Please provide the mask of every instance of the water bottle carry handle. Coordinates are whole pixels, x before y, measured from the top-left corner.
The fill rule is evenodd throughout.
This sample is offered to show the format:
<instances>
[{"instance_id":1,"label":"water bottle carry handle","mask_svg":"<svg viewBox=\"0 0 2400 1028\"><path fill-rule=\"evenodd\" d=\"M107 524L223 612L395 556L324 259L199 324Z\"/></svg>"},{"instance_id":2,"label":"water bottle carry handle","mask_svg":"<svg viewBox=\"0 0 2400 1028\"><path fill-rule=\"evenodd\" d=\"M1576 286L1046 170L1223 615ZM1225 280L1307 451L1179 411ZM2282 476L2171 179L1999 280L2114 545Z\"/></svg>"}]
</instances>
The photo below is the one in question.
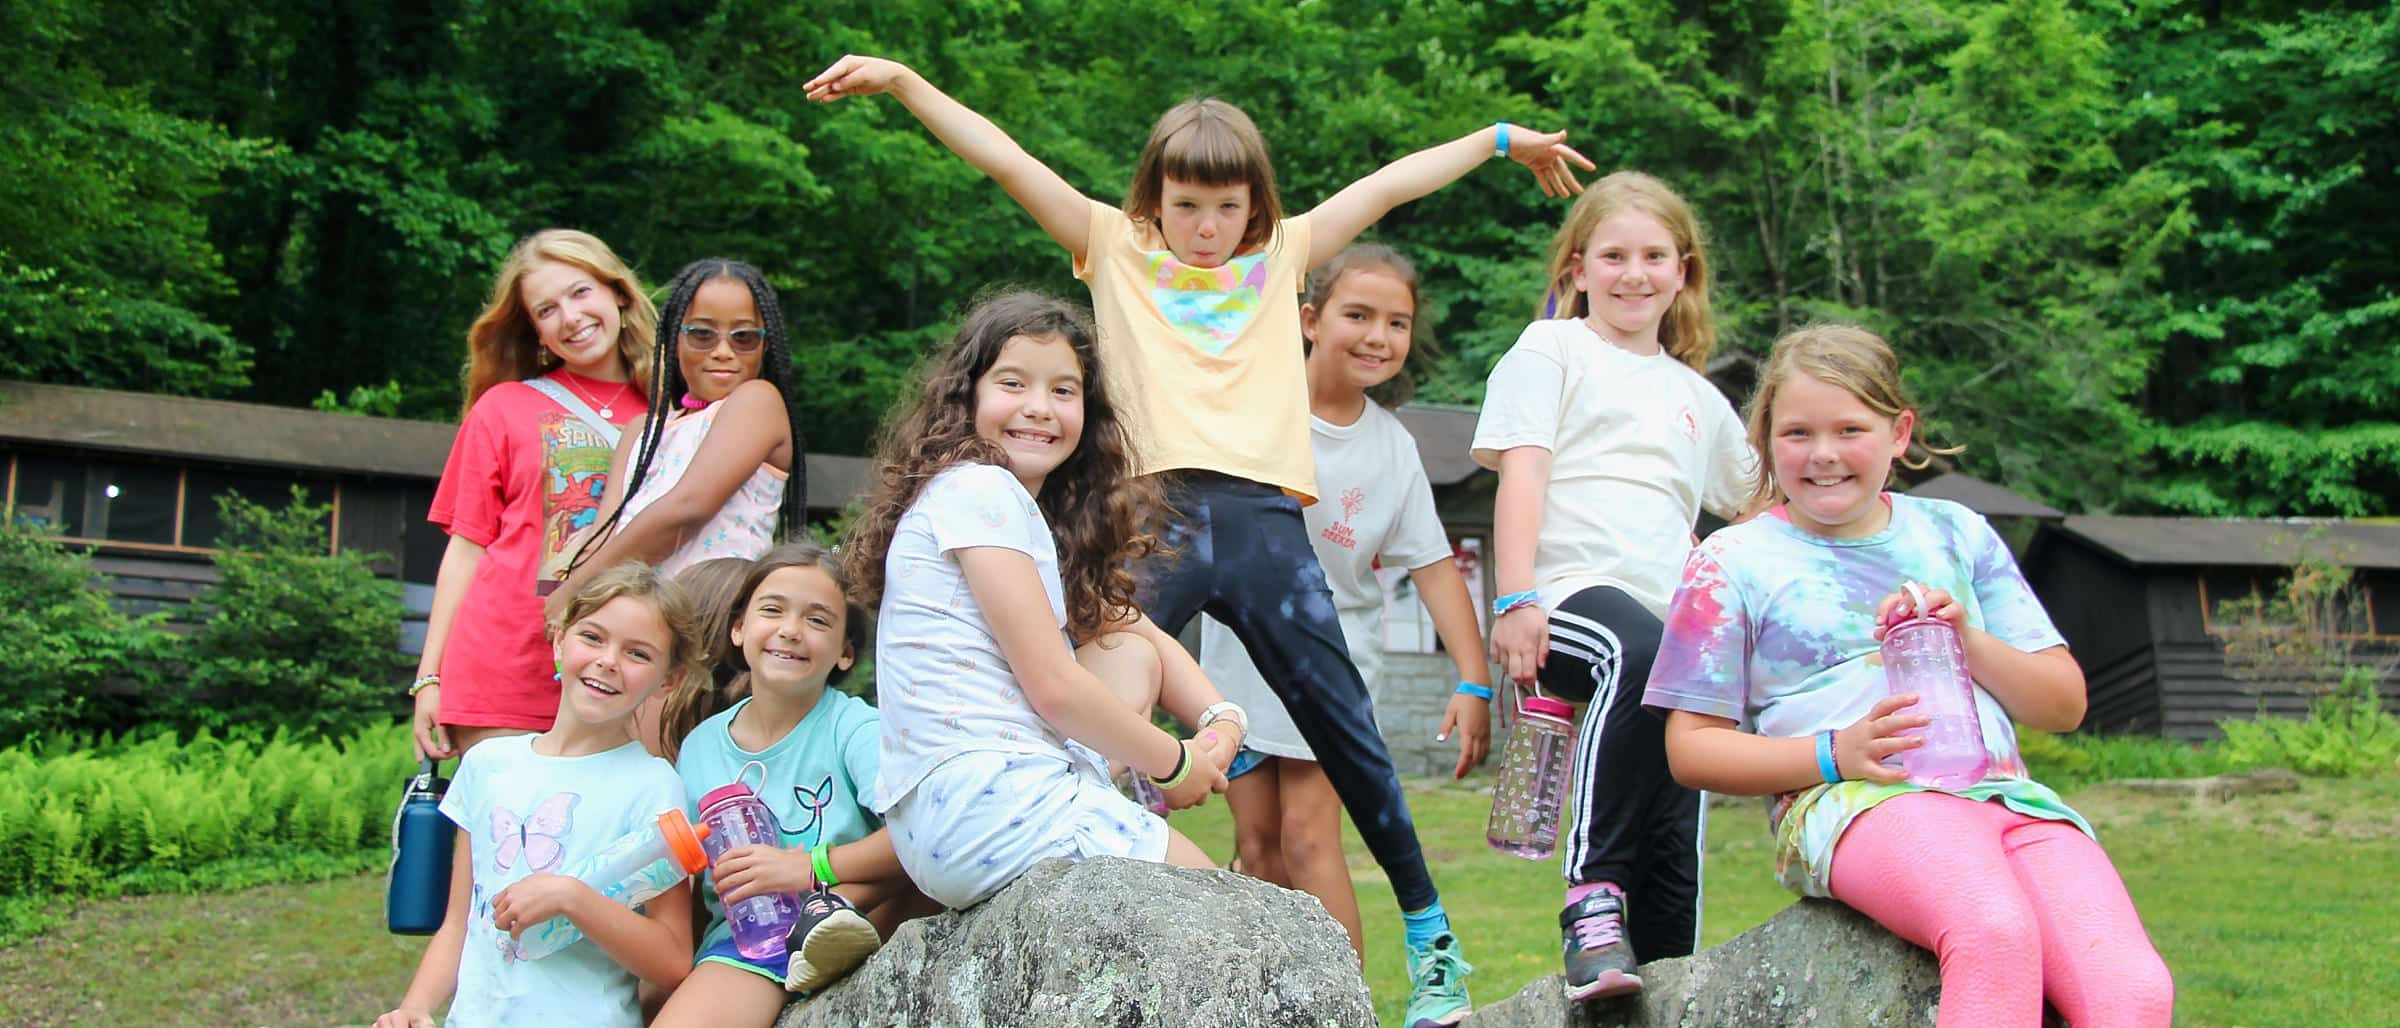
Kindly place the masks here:
<instances>
[{"instance_id":1,"label":"water bottle carry handle","mask_svg":"<svg viewBox=\"0 0 2400 1028\"><path fill-rule=\"evenodd\" d=\"M759 785L753 792L770 823L776 832L778 841L786 834L796 834L788 832L773 809L772 804L767 802L765 791L770 777L763 762L755 760L747 761L738 771L732 783L740 784L753 767L759 772Z\"/></svg>"},{"instance_id":2,"label":"water bottle carry handle","mask_svg":"<svg viewBox=\"0 0 2400 1028\"><path fill-rule=\"evenodd\" d=\"M1901 588L1910 598L1914 615L1920 617L1931 616L1927 608L1925 590L1923 586L1913 581L1904 581Z\"/></svg>"}]
</instances>

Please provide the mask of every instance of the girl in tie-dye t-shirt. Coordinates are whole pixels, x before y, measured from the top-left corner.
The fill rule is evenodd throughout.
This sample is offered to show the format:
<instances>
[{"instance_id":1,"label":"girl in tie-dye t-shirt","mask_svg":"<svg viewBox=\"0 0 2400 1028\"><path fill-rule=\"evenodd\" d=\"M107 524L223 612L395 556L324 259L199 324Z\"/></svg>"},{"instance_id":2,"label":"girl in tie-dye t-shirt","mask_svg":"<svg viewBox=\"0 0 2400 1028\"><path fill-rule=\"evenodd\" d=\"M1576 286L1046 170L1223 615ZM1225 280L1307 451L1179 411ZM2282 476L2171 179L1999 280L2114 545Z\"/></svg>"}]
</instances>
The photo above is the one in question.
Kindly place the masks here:
<instances>
[{"instance_id":1,"label":"girl in tie-dye t-shirt","mask_svg":"<svg viewBox=\"0 0 2400 1028\"><path fill-rule=\"evenodd\" d=\"M1943 980L1939 1025L2037 1025L2045 998L2074 1024L2166 1024L2173 987L2114 868L2084 821L2052 790L2028 778L2011 722L2052 731L2072 730L2084 715L2084 677L2000 538L1980 516L1957 504L1884 493L1892 461L1906 456L1916 419L1900 390L1896 359L1881 339L1853 327L1804 328L1776 344L1747 420L1762 457L1757 499L1783 501L1755 520L1717 532L1691 553L1668 615L1644 702L1667 712L1667 755L1679 781L1711 791L1768 796L1780 880L1803 895L1837 898L1939 956ZM1952 624L1965 646L1990 769L1978 784L1947 792L1911 785L1888 758L1920 744L1911 696L1887 696L1878 642L1890 624L1918 612L1902 584L1922 584L1924 612Z\"/></svg>"}]
</instances>

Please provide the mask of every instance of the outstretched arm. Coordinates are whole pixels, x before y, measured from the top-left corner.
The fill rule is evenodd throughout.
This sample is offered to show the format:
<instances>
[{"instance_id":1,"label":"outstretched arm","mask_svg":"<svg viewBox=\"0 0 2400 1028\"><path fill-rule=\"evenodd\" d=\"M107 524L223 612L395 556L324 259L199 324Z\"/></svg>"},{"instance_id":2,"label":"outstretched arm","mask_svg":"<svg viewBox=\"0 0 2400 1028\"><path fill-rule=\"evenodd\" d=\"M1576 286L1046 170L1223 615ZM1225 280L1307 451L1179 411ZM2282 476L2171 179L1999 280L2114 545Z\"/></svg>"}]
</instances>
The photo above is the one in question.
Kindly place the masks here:
<instances>
[{"instance_id":1,"label":"outstretched arm","mask_svg":"<svg viewBox=\"0 0 2400 1028\"><path fill-rule=\"evenodd\" d=\"M1351 184L1311 211L1312 241L1309 264L1312 268L1334 257L1366 228L1395 207L1431 193L1459 179L1495 152L1498 128L1492 125L1460 138L1404 157ZM1569 164L1594 171L1597 165L1564 143L1565 132L1545 133L1510 125L1507 156L1532 170L1546 195L1560 198L1582 190Z\"/></svg>"},{"instance_id":2,"label":"outstretched arm","mask_svg":"<svg viewBox=\"0 0 2400 1028\"><path fill-rule=\"evenodd\" d=\"M1025 152L1013 139L986 118L941 92L909 67L887 59L848 54L806 83L807 98L826 103L849 96L893 95L948 148L1001 185L1076 262L1084 260L1090 224L1089 200L1051 169Z\"/></svg>"}]
</instances>

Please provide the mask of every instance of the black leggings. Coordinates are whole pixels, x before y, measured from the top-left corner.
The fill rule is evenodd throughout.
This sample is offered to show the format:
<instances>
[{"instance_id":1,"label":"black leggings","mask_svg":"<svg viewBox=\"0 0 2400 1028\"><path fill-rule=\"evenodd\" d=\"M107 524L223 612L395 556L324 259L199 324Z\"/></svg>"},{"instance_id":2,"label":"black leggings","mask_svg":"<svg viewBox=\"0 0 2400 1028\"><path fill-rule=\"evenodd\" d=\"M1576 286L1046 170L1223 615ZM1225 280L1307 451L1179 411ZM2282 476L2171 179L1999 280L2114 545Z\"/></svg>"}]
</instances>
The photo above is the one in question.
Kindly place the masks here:
<instances>
[{"instance_id":1,"label":"black leggings","mask_svg":"<svg viewBox=\"0 0 2400 1028\"><path fill-rule=\"evenodd\" d=\"M1643 708L1642 698L1661 637L1661 622L1629 594L1612 587L1594 587L1577 592L1549 614L1549 655L1538 679L1543 692L1587 704L1577 739L1570 821L1562 828L1564 877L1570 885L1613 882L1627 893L1627 932L1640 962L1694 953L1700 921L1703 814L1700 794L1673 781L1665 752L1663 718Z\"/></svg>"},{"instance_id":2,"label":"black leggings","mask_svg":"<svg viewBox=\"0 0 2400 1028\"><path fill-rule=\"evenodd\" d=\"M1195 613L1204 612L1232 629L1266 682L1275 690L1391 884L1403 912L1427 908L1439 899L1425 865L1412 819L1362 679L1350 659L1329 587L1309 541L1298 501L1271 486L1215 474L1187 472L1168 476L1168 500L1179 515L1163 536L1178 556L1147 562L1136 570L1143 612L1169 634L1178 634Z\"/></svg>"}]
</instances>

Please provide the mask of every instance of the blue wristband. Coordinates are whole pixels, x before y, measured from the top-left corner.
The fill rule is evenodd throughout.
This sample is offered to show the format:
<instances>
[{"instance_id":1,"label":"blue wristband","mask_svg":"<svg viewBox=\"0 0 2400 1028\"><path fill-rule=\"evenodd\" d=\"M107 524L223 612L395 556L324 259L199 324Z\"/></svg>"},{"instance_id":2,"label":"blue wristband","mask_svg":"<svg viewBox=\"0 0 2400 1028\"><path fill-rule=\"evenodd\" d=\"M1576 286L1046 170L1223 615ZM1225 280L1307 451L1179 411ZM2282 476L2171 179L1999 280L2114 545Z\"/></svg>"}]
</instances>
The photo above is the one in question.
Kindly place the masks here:
<instances>
[{"instance_id":1,"label":"blue wristband","mask_svg":"<svg viewBox=\"0 0 2400 1028\"><path fill-rule=\"evenodd\" d=\"M1509 138L1510 124L1504 121L1499 121L1495 123L1496 131L1495 156L1502 157L1507 157L1509 153Z\"/></svg>"},{"instance_id":2,"label":"blue wristband","mask_svg":"<svg viewBox=\"0 0 2400 1028\"><path fill-rule=\"evenodd\" d=\"M1817 760L1821 775L1827 784L1840 783L1843 779L1838 769L1834 747L1835 730L1825 730L1818 735Z\"/></svg>"},{"instance_id":3,"label":"blue wristband","mask_svg":"<svg viewBox=\"0 0 2400 1028\"><path fill-rule=\"evenodd\" d=\"M1455 691L1459 694L1473 696L1486 701L1494 699L1494 690L1490 687L1462 681L1458 685Z\"/></svg>"},{"instance_id":4,"label":"blue wristband","mask_svg":"<svg viewBox=\"0 0 2400 1028\"><path fill-rule=\"evenodd\" d=\"M1535 589L1502 595L1492 602L1492 613L1496 618L1520 607L1533 605L1539 603L1539 593Z\"/></svg>"}]
</instances>

